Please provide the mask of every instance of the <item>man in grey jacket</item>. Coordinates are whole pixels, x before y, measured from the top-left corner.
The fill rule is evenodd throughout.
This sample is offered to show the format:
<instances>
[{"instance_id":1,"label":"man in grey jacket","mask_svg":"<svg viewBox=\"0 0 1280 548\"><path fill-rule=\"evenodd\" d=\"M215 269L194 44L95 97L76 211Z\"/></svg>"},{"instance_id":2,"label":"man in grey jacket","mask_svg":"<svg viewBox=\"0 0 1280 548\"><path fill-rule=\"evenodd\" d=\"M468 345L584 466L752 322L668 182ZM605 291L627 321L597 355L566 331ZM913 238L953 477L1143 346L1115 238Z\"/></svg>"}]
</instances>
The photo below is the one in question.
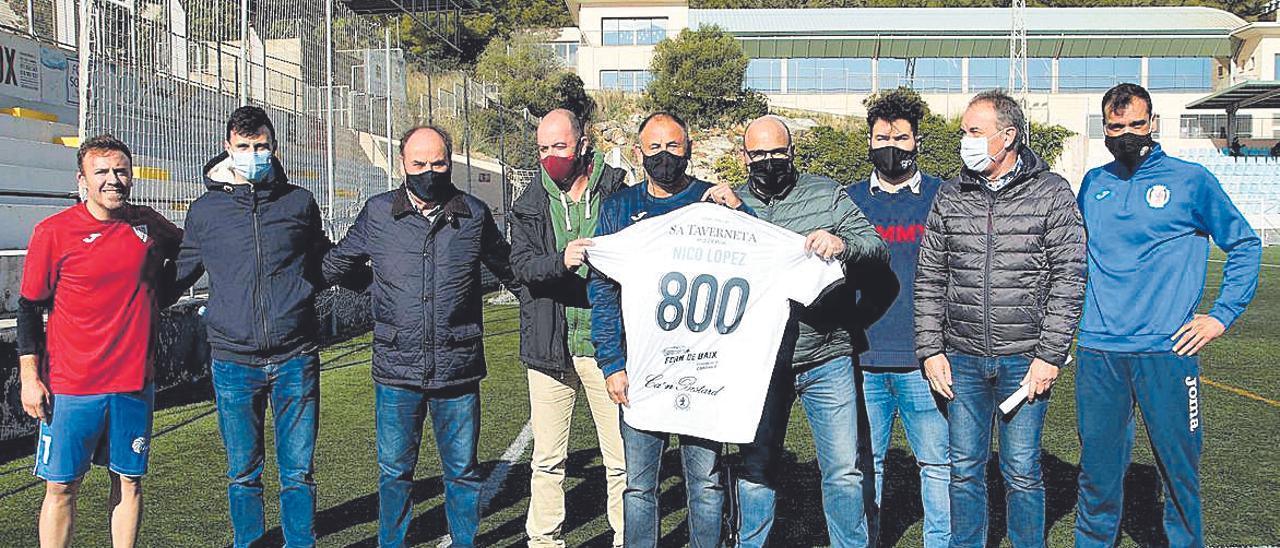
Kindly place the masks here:
<instances>
[{"instance_id":1,"label":"man in grey jacket","mask_svg":"<svg viewBox=\"0 0 1280 548\"><path fill-rule=\"evenodd\" d=\"M794 304L755 441L740 448L744 466L737 486L741 519L739 547L765 546L773 523L776 498L777 467L793 402L799 396L814 434L815 447L822 475L823 507L832 546L867 546L868 536L864 506L864 477L856 462L858 441L857 401L850 334L842 328L840 309L853 305L853 294L835 289L808 309ZM752 122L745 133L742 153L749 169L748 183L737 190L739 197L760 218L807 237L806 249L832 261L888 261L888 251L881 237L836 181L824 176L796 173L790 132L776 117L766 116Z\"/></svg>"},{"instance_id":2,"label":"man in grey jacket","mask_svg":"<svg viewBox=\"0 0 1280 548\"><path fill-rule=\"evenodd\" d=\"M1017 548L1044 546L1045 499L1040 467L1040 440L1049 391L1063 365L1080 318L1085 280L1085 235L1081 216L1069 184L1025 145L1025 119L1017 102L1002 91L987 91L974 96L962 118L961 154L966 169L941 187L928 216L914 286L916 347L932 389L950 400L952 547L978 547L986 545L987 499L985 475L997 405L1026 386L1026 401L999 419L1000 466L1007 490L1009 540Z\"/></svg>"}]
</instances>

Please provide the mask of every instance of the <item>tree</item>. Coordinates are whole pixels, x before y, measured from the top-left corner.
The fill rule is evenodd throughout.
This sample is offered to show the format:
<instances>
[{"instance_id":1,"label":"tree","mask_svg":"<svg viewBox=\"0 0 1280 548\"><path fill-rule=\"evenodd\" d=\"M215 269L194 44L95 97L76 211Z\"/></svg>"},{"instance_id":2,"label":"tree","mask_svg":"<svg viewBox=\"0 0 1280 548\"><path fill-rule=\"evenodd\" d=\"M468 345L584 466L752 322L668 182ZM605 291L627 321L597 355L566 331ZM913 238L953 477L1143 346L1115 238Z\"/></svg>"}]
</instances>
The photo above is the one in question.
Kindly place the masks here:
<instances>
[{"instance_id":1,"label":"tree","mask_svg":"<svg viewBox=\"0 0 1280 548\"><path fill-rule=\"evenodd\" d=\"M868 178L872 168L867 156L868 140L865 124L860 124L855 128L842 130L826 126L818 126L798 136L795 144L796 166L802 172L824 174L846 185ZM957 175L963 165L958 153L960 137L960 121L958 117L949 119L930 113L919 124L921 137L918 161L921 171L946 179ZM1072 131L1057 125L1046 125L1032 122L1030 147L1051 166L1061 155L1066 139L1074 135Z\"/></svg>"},{"instance_id":2,"label":"tree","mask_svg":"<svg viewBox=\"0 0 1280 548\"><path fill-rule=\"evenodd\" d=\"M555 108L567 108L583 119L589 118L593 105L583 86L581 79L575 74L568 72L550 48L546 47L547 33L537 32L527 32L516 35L509 39L493 39L480 56L476 66L476 74L479 79L498 86L500 99L505 107L518 110L526 107L533 115L540 116Z\"/></svg>"},{"instance_id":3,"label":"tree","mask_svg":"<svg viewBox=\"0 0 1280 548\"><path fill-rule=\"evenodd\" d=\"M761 94L744 91L743 84L748 59L735 38L718 27L708 26L695 29L683 29L675 39L665 39L656 46L650 68L653 78L647 90L646 98L650 107L675 113L693 125L701 127L710 126L720 122L735 123L750 119L767 113L767 103Z\"/></svg>"}]
</instances>

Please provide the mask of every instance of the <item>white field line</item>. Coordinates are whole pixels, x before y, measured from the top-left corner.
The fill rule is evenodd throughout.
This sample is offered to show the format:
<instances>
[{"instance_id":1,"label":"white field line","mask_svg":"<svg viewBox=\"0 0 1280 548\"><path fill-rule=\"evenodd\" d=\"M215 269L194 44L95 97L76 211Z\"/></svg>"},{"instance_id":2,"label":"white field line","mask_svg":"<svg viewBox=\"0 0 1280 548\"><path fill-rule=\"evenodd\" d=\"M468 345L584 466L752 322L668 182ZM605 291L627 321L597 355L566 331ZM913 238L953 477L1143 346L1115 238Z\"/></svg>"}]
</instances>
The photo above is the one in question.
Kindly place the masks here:
<instances>
[{"instance_id":1,"label":"white field line","mask_svg":"<svg viewBox=\"0 0 1280 548\"><path fill-rule=\"evenodd\" d=\"M1270 268L1280 268L1280 265L1266 263L1262 263L1260 266ZM1209 259L1208 263L1209 262L1214 263L1225 264L1226 261L1220 260Z\"/></svg>"}]
</instances>

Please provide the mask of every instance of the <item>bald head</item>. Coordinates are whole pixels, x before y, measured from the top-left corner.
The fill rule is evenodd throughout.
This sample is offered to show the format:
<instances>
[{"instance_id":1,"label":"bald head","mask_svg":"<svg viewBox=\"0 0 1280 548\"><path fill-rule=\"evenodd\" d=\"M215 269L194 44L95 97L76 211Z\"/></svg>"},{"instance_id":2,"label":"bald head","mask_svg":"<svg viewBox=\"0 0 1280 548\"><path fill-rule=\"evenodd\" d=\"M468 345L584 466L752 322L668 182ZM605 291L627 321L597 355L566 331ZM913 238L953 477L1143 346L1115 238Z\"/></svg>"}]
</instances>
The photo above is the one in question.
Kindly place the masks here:
<instances>
[{"instance_id":1,"label":"bald head","mask_svg":"<svg viewBox=\"0 0 1280 548\"><path fill-rule=\"evenodd\" d=\"M748 163L772 157L777 157L783 155L790 156L792 142L790 132L786 125L777 116L767 115L750 122L744 135L743 144Z\"/></svg>"},{"instance_id":2,"label":"bald head","mask_svg":"<svg viewBox=\"0 0 1280 548\"><path fill-rule=\"evenodd\" d=\"M581 121L574 113L566 109L555 109L546 114L541 120L536 131L536 138L540 159L549 156L574 156L579 149L585 149L585 141L580 148L578 143L583 140L584 135Z\"/></svg>"}]
</instances>

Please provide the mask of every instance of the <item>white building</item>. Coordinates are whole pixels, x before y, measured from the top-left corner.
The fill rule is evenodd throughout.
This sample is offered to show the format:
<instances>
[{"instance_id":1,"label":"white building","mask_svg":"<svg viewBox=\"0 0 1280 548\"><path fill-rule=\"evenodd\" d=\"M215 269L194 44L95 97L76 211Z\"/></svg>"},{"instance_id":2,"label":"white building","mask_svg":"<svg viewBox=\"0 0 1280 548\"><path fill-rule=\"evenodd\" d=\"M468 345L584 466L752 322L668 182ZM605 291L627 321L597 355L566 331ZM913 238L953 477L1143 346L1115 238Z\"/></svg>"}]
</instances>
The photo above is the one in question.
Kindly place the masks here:
<instances>
[{"instance_id":1,"label":"white building","mask_svg":"<svg viewBox=\"0 0 1280 548\"><path fill-rule=\"evenodd\" d=\"M861 101L873 91L907 85L919 90L936 113L958 115L976 91L1009 86L1009 40L1011 12L1003 8L690 9L685 0L566 0L577 28L563 30L555 48L590 88L642 92L650 77L648 70L654 44L685 29L716 24L738 38L750 60L745 85L766 93L772 106L859 116L866 114ZM1248 22L1224 11L1199 7L1029 8L1026 13L1028 44L1028 116L1034 120L1062 125L1076 132L1055 168L1076 182L1087 169L1111 159L1102 143L1100 104L1102 92L1119 82L1139 82L1153 93L1155 114L1160 117L1160 140L1171 152L1202 152L1227 146L1227 115L1221 111L1187 109L1187 105L1211 93L1250 80L1276 80L1280 56L1280 23ZM1274 109L1241 111L1236 129L1245 147L1270 148L1280 136L1280 122Z\"/></svg>"}]
</instances>

